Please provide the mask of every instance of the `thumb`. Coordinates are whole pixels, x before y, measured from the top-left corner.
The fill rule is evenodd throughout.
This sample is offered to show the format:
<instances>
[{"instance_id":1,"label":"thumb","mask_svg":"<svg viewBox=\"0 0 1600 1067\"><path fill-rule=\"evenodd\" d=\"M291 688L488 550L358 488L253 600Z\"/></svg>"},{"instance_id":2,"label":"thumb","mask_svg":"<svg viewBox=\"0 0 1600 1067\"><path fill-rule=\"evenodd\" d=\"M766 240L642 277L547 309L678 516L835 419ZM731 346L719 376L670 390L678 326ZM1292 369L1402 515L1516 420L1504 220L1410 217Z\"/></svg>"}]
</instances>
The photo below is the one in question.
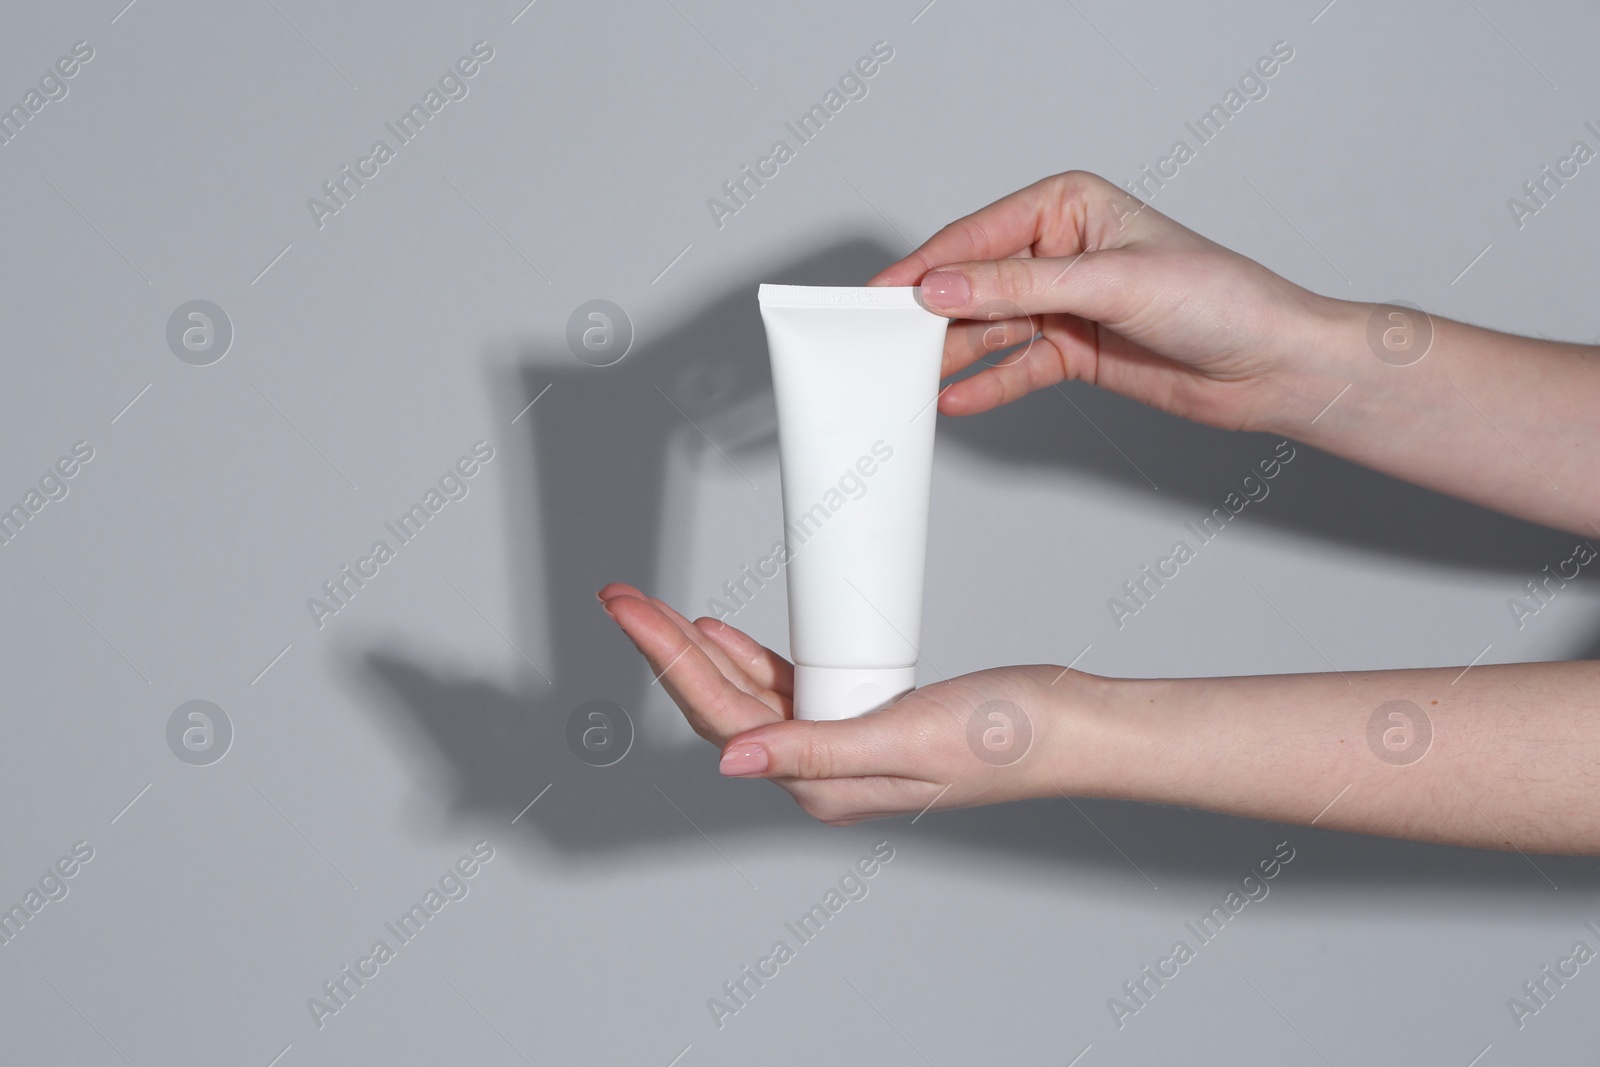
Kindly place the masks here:
<instances>
[{"instance_id":1,"label":"thumb","mask_svg":"<svg viewBox=\"0 0 1600 1067\"><path fill-rule=\"evenodd\" d=\"M1068 257L1050 258L1016 257L942 265L921 278L918 296L924 306L940 315L957 319L998 320L1048 313L1065 313L1100 322L1119 322L1128 317L1133 277L1128 249L1102 249Z\"/></svg>"},{"instance_id":2,"label":"thumb","mask_svg":"<svg viewBox=\"0 0 1600 1067\"><path fill-rule=\"evenodd\" d=\"M793 778L811 780L901 774L907 763L906 753L916 750L918 740L914 733L902 728L908 720L892 708L851 719L832 721L789 720L759 727L735 736L724 746L719 767L724 776L760 778Z\"/></svg>"}]
</instances>

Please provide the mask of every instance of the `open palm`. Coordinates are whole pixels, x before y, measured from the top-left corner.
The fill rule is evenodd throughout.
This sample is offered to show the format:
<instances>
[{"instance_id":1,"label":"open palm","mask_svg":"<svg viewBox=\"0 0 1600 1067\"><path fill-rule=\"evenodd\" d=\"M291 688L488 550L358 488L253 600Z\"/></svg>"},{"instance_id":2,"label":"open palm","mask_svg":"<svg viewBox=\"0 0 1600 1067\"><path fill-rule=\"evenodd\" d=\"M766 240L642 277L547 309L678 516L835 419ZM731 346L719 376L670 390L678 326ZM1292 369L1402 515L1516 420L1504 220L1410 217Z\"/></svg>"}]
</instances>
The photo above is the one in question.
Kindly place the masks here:
<instances>
[{"instance_id":1,"label":"open palm","mask_svg":"<svg viewBox=\"0 0 1600 1067\"><path fill-rule=\"evenodd\" d=\"M597 594L603 606L638 648L697 734L723 749L722 770L732 776L770 778L787 790L808 813L832 825L847 825L864 819L1055 794L1056 787L1040 749L1058 743L1061 730L1052 709L1091 677L1049 666L1020 666L981 671L917 689L886 709L855 719L812 722L792 719L793 665L737 629L711 617L691 621L663 602L623 583L610 583Z\"/></svg>"}]
</instances>

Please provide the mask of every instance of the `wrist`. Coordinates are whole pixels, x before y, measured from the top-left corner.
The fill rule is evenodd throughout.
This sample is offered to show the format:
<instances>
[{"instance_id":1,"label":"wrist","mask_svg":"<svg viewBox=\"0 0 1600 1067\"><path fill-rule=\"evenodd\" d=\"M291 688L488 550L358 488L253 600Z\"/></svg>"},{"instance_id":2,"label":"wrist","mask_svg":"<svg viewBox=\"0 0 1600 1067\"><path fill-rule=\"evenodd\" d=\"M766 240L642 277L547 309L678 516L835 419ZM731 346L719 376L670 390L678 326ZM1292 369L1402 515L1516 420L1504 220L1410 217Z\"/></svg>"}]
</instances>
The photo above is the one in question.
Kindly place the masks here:
<instances>
[{"instance_id":1,"label":"wrist","mask_svg":"<svg viewBox=\"0 0 1600 1067\"><path fill-rule=\"evenodd\" d=\"M1303 291L1282 330L1276 371L1268 378L1257 420L1245 428L1307 441L1327 409L1346 398L1343 394L1368 368L1366 362L1379 362L1367 348L1365 336L1374 305L1342 300Z\"/></svg>"},{"instance_id":2,"label":"wrist","mask_svg":"<svg viewBox=\"0 0 1600 1067\"><path fill-rule=\"evenodd\" d=\"M1159 759L1159 740L1154 734L1147 682L1106 677L1068 670L1047 686L1035 724L1037 749L1029 794L1044 798L1091 797L1141 798L1151 786L1148 776ZM1051 678L1062 669L1052 667Z\"/></svg>"}]
</instances>

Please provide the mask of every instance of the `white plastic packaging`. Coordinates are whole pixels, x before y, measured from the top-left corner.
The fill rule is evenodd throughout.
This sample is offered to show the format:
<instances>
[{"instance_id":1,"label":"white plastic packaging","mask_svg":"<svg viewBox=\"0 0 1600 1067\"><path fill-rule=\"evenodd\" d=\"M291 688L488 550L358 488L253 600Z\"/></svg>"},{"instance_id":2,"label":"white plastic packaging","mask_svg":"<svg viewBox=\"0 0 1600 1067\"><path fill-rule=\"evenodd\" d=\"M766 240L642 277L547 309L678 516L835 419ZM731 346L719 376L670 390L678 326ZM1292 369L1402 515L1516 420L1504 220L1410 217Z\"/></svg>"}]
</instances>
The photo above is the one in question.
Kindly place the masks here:
<instances>
[{"instance_id":1,"label":"white plastic packaging","mask_svg":"<svg viewBox=\"0 0 1600 1067\"><path fill-rule=\"evenodd\" d=\"M815 287L762 284L758 296L767 337L778 416L791 650L795 665L794 714L797 719L843 719L880 709L914 689L920 636L934 434L946 320L922 307L911 287Z\"/></svg>"}]
</instances>

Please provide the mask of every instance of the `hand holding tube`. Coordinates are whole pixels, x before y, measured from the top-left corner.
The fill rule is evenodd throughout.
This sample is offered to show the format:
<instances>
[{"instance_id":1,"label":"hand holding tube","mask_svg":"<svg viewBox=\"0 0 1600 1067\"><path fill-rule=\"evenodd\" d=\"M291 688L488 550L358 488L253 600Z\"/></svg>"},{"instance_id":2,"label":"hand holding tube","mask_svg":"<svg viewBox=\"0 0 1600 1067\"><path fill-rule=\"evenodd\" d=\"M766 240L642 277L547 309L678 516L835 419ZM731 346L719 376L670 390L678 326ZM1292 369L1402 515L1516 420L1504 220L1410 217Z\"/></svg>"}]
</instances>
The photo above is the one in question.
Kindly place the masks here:
<instances>
[{"instance_id":1,"label":"hand holding tube","mask_svg":"<svg viewBox=\"0 0 1600 1067\"><path fill-rule=\"evenodd\" d=\"M1177 415L1225 428L1265 428L1286 354L1295 350L1318 298L1262 266L1182 226L1103 179L1084 172L1068 172L1041 180L941 229L918 249L872 278L868 285L919 285L924 307L956 321L948 333L942 376L954 375L990 352L1038 338L992 367L945 389L938 407L947 415L984 412L1065 380L1084 380Z\"/></svg>"},{"instance_id":2,"label":"hand holding tube","mask_svg":"<svg viewBox=\"0 0 1600 1067\"><path fill-rule=\"evenodd\" d=\"M725 776L769 778L789 792L806 812L835 826L872 818L1058 794L1059 749L1089 740L1050 711L1058 700L1101 681L1090 676L1039 665L982 671L918 689L890 707L858 718L815 722L792 719L792 665L736 628L708 617L691 622L663 602L615 582L599 592L603 606L641 652L697 733L722 748L721 767ZM1060 780L1059 789L1084 784Z\"/></svg>"},{"instance_id":3,"label":"hand holding tube","mask_svg":"<svg viewBox=\"0 0 1600 1067\"><path fill-rule=\"evenodd\" d=\"M1017 666L981 671L920 688L887 708L854 719L809 722L790 719L791 667L784 659L718 619L689 620L630 586L612 583L599 592L604 607L641 652L698 733L719 747L724 775L770 779L790 793L807 813L832 825L1027 798L1108 797L1178 805L1255 818L1475 847L1600 855L1600 810L1592 786L1592 769L1600 760L1600 736L1593 728L1600 685L1600 663L1482 664L1465 675L1457 668L1191 679L1110 679L1052 666ZM1398 697L1431 722L1426 757L1397 766L1371 735L1373 710Z\"/></svg>"},{"instance_id":4,"label":"hand holding tube","mask_svg":"<svg viewBox=\"0 0 1600 1067\"><path fill-rule=\"evenodd\" d=\"M841 825L876 816L1057 794L1125 798L1432 842L1600 855L1600 808L1591 785L1600 754L1600 663L1574 662L1226 678L1116 680L1048 667L1007 667L930 685L858 720L793 722L790 663L715 619L688 620L629 586L612 585L600 596L699 733L722 748L725 774L773 778L816 817ZM1386 361L1367 335L1382 306L1317 296L1168 219L1098 177L1075 171L1043 180L948 226L869 284L919 287L922 305L955 321L945 335L941 378L964 370L988 353L1033 342L939 394L940 412L978 414L1064 380L1081 379L1173 414L1225 428L1274 431L1410 482L1589 538L1600 524L1600 355L1594 347L1517 337L1422 314L1432 344L1414 361ZM1397 701L1430 722L1428 747L1399 767L1373 738L1373 715ZM1031 731L1024 759L985 759L984 730L1009 707Z\"/></svg>"},{"instance_id":5,"label":"hand holding tube","mask_svg":"<svg viewBox=\"0 0 1600 1067\"><path fill-rule=\"evenodd\" d=\"M975 415L1066 380L1082 380L1178 416L1226 429L1266 431L1287 436L1390 475L1500 511L1590 537L1600 527L1600 375L1595 347L1519 337L1415 312L1430 341L1421 356L1395 364L1374 349L1369 330L1386 306L1319 296L1166 217L1102 178L1083 172L1068 172L1041 180L941 229L920 247L870 280L869 285L919 285L922 305L950 319L941 374L951 376L1000 348L1023 347L941 392L939 411L951 415Z\"/></svg>"}]
</instances>

